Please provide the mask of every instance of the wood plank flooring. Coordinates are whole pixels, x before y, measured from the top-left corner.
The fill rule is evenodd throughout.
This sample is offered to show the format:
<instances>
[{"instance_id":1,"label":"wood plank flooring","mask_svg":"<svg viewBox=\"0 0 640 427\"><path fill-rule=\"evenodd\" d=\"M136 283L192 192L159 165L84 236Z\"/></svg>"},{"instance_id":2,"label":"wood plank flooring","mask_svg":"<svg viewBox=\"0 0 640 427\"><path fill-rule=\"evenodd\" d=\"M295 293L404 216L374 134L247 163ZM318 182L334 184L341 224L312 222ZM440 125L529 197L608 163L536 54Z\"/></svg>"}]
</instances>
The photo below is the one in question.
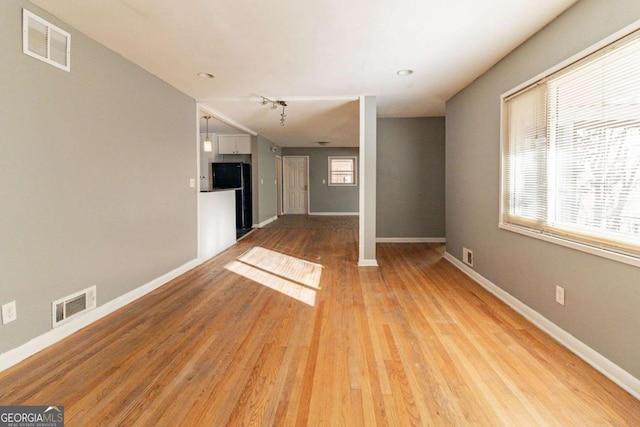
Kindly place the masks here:
<instances>
[{"instance_id":1,"label":"wood plank flooring","mask_svg":"<svg viewBox=\"0 0 640 427\"><path fill-rule=\"evenodd\" d=\"M443 246L434 244L379 244L378 251L379 268L357 268L357 220L341 218L309 219L297 217L276 222L247 236L231 249L128 306L0 374L0 405L65 405L66 426L222 426L226 425L303 426L398 426L419 425L442 426L640 426L640 403L497 300L442 258ZM311 307L224 269L226 265L255 245L324 265L315 307Z\"/></svg>"}]
</instances>

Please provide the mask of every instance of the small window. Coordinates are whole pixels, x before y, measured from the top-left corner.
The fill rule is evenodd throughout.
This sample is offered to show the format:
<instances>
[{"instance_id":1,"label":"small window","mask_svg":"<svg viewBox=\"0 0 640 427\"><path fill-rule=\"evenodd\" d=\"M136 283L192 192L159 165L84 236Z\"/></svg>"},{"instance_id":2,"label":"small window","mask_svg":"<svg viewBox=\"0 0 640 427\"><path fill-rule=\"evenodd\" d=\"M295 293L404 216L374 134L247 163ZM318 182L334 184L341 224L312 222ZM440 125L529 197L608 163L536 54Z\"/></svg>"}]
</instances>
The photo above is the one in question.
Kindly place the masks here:
<instances>
[{"instance_id":1,"label":"small window","mask_svg":"<svg viewBox=\"0 0 640 427\"><path fill-rule=\"evenodd\" d=\"M329 174L329 185L334 186L353 186L357 185L357 176L356 172L357 166L357 157L353 156L330 157L328 158Z\"/></svg>"}]
</instances>

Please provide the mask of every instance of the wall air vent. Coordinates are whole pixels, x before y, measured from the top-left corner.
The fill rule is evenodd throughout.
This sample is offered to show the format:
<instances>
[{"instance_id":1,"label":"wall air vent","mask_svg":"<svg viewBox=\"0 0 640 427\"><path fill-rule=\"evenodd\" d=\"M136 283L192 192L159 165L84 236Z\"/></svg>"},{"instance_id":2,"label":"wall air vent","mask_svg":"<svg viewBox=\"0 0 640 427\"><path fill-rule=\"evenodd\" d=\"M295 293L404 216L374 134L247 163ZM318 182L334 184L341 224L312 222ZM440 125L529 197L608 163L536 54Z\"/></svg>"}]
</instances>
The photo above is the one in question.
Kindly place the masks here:
<instances>
[{"instance_id":1,"label":"wall air vent","mask_svg":"<svg viewBox=\"0 0 640 427\"><path fill-rule=\"evenodd\" d=\"M52 303L52 324L54 328L64 323L73 318L77 315L96 307L97 298L96 297L96 286L91 287L60 299Z\"/></svg>"},{"instance_id":2,"label":"wall air vent","mask_svg":"<svg viewBox=\"0 0 640 427\"><path fill-rule=\"evenodd\" d=\"M28 55L41 60L49 64L66 71L70 71L70 34L23 8L23 52Z\"/></svg>"}]
</instances>

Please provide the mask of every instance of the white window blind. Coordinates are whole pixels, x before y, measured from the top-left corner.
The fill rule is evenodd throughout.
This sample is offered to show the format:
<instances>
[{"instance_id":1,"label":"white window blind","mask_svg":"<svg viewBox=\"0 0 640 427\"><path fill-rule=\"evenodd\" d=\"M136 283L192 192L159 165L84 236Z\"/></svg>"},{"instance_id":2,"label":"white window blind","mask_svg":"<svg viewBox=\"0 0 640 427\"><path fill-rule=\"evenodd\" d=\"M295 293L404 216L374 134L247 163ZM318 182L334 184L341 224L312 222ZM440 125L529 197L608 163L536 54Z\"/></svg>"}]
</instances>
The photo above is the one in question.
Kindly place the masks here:
<instances>
[{"instance_id":1,"label":"white window blind","mask_svg":"<svg viewBox=\"0 0 640 427\"><path fill-rule=\"evenodd\" d=\"M508 105L509 135L509 144L507 180L510 190L507 195L508 213L510 221L532 226L543 222L546 215L547 196L546 191L546 170L547 149L546 126L546 100L544 86L536 85L511 100Z\"/></svg>"},{"instance_id":2,"label":"white window blind","mask_svg":"<svg viewBox=\"0 0 640 427\"><path fill-rule=\"evenodd\" d=\"M631 35L597 52L505 99L504 109L505 119L503 158L503 223L640 258L640 40L638 35Z\"/></svg>"}]
</instances>

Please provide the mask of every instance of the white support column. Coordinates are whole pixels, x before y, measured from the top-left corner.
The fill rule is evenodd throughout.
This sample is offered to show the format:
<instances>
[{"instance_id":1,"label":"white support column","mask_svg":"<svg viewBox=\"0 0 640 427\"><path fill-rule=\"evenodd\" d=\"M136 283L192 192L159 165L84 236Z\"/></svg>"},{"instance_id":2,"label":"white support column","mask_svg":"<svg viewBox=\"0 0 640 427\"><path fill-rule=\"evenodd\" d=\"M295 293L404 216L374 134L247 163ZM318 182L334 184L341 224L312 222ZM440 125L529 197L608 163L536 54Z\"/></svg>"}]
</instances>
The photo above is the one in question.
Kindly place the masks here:
<instances>
[{"instance_id":1,"label":"white support column","mask_svg":"<svg viewBox=\"0 0 640 427\"><path fill-rule=\"evenodd\" d=\"M376 123L377 117L376 96L360 96L360 144L359 151L360 155L359 170L359 256L358 265L362 267L378 266L376 255L376 160L377 130Z\"/></svg>"}]
</instances>

